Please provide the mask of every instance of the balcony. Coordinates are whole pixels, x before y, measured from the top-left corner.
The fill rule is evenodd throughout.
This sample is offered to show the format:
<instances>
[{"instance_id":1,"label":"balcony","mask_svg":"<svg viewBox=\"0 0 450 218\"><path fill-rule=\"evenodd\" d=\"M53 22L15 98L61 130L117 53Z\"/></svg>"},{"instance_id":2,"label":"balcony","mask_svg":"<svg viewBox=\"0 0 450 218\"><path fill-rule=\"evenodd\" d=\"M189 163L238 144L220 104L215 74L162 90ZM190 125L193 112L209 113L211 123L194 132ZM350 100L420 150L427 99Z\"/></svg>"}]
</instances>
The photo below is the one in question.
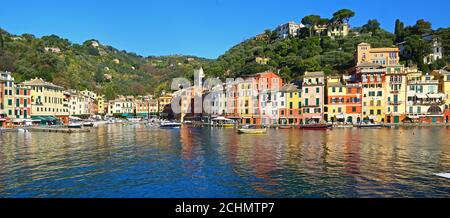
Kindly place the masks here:
<instances>
[{"instance_id":1,"label":"balcony","mask_svg":"<svg viewBox=\"0 0 450 218\"><path fill-rule=\"evenodd\" d=\"M399 94L399 90L391 90L390 93L393 94Z\"/></svg>"},{"instance_id":2,"label":"balcony","mask_svg":"<svg viewBox=\"0 0 450 218\"><path fill-rule=\"evenodd\" d=\"M387 104L390 105L394 105L394 106L403 104L403 101L388 101Z\"/></svg>"}]
</instances>

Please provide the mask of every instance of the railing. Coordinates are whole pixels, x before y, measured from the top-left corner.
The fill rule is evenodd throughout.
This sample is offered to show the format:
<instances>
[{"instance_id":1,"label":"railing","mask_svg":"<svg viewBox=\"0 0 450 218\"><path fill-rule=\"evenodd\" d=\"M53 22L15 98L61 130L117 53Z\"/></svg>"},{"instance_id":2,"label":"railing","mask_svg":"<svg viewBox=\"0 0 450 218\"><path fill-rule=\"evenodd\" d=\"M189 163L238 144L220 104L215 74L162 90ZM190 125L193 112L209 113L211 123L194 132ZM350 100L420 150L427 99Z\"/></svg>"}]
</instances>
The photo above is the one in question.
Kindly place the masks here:
<instances>
[{"instance_id":1,"label":"railing","mask_svg":"<svg viewBox=\"0 0 450 218\"><path fill-rule=\"evenodd\" d=\"M394 94L398 94L399 92L399 90L391 90L390 93Z\"/></svg>"},{"instance_id":2,"label":"railing","mask_svg":"<svg viewBox=\"0 0 450 218\"><path fill-rule=\"evenodd\" d=\"M399 105L404 103L401 101L388 101L388 103L387 101L388 105Z\"/></svg>"}]
</instances>

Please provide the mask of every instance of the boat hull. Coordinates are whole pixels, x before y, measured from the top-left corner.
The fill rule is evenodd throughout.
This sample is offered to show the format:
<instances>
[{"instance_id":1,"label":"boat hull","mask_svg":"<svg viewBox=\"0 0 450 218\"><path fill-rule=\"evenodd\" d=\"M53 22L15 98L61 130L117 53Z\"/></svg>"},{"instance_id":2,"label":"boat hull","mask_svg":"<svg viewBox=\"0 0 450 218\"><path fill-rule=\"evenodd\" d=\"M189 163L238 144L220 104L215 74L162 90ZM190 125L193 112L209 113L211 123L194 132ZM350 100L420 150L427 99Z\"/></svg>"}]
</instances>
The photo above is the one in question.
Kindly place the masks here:
<instances>
[{"instance_id":1,"label":"boat hull","mask_svg":"<svg viewBox=\"0 0 450 218\"><path fill-rule=\"evenodd\" d=\"M365 129L379 129L383 127L383 125L379 124L381 125L375 124L357 124L359 125L354 125L355 127Z\"/></svg>"},{"instance_id":2,"label":"boat hull","mask_svg":"<svg viewBox=\"0 0 450 218\"><path fill-rule=\"evenodd\" d=\"M267 133L267 129L238 129L238 133L243 134L263 134Z\"/></svg>"},{"instance_id":3,"label":"boat hull","mask_svg":"<svg viewBox=\"0 0 450 218\"><path fill-rule=\"evenodd\" d=\"M333 127L332 124L307 124L305 125L301 125L300 128L303 129L331 129Z\"/></svg>"}]
</instances>

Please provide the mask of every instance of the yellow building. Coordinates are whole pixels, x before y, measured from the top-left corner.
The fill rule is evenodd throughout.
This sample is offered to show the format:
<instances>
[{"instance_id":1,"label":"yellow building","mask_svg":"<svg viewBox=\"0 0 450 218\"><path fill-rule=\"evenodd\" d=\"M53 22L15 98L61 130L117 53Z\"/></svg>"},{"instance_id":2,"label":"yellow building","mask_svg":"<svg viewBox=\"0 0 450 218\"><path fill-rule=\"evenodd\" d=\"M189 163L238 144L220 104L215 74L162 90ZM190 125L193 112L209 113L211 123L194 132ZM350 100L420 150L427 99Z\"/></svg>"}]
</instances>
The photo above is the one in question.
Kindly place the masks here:
<instances>
[{"instance_id":1,"label":"yellow building","mask_svg":"<svg viewBox=\"0 0 450 218\"><path fill-rule=\"evenodd\" d=\"M399 63L399 50L397 47L393 48L372 48L370 44L366 43L360 43L357 47L356 60L357 58L357 65L359 65L363 63L370 63L379 64L383 66L392 65L398 65Z\"/></svg>"},{"instance_id":2,"label":"yellow building","mask_svg":"<svg viewBox=\"0 0 450 218\"><path fill-rule=\"evenodd\" d=\"M345 103L346 97L347 89L346 85L342 83L342 78L338 76L332 76L327 78L326 103L324 111L324 118L326 121L339 122L345 122L346 108L346 101Z\"/></svg>"},{"instance_id":3,"label":"yellow building","mask_svg":"<svg viewBox=\"0 0 450 218\"><path fill-rule=\"evenodd\" d=\"M446 96L445 103L446 109L450 109L450 72L444 69L441 70L432 72L432 75L439 80L439 90L440 92L445 94Z\"/></svg>"},{"instance_id":4,"label":"yellow building","mask_svg":"<svg viewBox=\"0 0 450 218\"><path fill-rule=\"evenodd\" d=\"M407 78L405 68L401 65L392 65L386 67L385 89L386 111L385 110L386 117L385 122L390 123L396 123L403 122L406 117L406 113L407 101L406 97L407 87Z\"/></svg>"},{"instance_id":5,"label":"yellow building","mask_svg":"<svg viewBox=\"0 0 450 218\"><path fill-rule=\"evenodd\" d=\"M301 109L302 105L301 104L301 91L296 85L292 84L287 84L282 87L281 91L284 92L285 97L286 99L285 116L287 120L286 124L293 124L297 125L301 123L302 123L302 121L301 114L302 116Z\"/></svg>"},{"instance_id":6,"label":"yellow building","mask_svg":"<svg viewBox=\"0 0 450 218\"><path fill-rule=\"evenodd\" d=\"M238 112L242 119L242 123L245 124L252 124L256 122L253 119L253 115L258 113L254 113L253 108L254 110L252 97L253 91L252 84L253 84L252 80L245 80L237 85L238 101Z\"/></svg>"},{"instance_id":7,"label":"yellow building","mask_svg":"<svg viewBox=\"0 0 450 218\"><path fill-rule=\"evenodd\" d=\"M105 100L104 95L99 95L96 100L98 109L97 108L97 113L100 114L105 114L106 110L105 109Z\"/></svg>"},{"instance_id":8,"label":"yellow building","mask_svg":"<svg viewBox=\"0 0 450 218\"><path fill-rule=\"evenodd\" d=\"M163 95L158 98L158 112L161 113L163 112L165 107L167 106L165 105L170 105L172 100L172 94L170 93L164 93Z\"/></svg>"},{"instance_id":9,"label":"yellow building","mask_svg":"<svg viewBox=\"0 0 450 218\"><path fill-rule=\"evenodd\" d=\"M31 115L36 118L51 117L45 121L54 121L53 118L55 117L61 119L62 122L67 123L68 121L69 111L65 103L64 88L51 83L47 82L40 78L36 78L31 80L23 82L22 85L31 87Z\"/></svg>"}]
</instances>

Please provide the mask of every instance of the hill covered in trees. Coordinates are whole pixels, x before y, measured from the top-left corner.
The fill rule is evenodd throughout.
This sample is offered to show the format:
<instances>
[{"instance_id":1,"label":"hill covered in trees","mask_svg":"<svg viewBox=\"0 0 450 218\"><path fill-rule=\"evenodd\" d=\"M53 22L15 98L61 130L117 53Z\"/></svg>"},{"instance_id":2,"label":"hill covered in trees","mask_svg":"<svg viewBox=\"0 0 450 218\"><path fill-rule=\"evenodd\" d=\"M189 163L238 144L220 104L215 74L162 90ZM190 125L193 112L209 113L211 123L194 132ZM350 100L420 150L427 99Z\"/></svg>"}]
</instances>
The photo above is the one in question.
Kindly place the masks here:
<instances>
[{"instance_id":1,"label":"hill covered in trees","mask_svg":"<svg viewBox=\"0 0 450 218\"><path fill-rule=\"evenodd\" d=\"M314 25L331 23L349 19L355 14L351 11L345 9L335 13L332 18L323 18L317 15L308 15L302 19L302 23L306 25L305 31L295 37L290 37L286 39L279 39L275 31L267 30L263 33L267 36L264 40L253 38L249 39L235 46L218 58L214 64L216 71L208 72L214 75L218 75L223 72L236 76L254 73L270 69L279 71L282 77L288 80L297 79L306 71L314 71L321 70L328 74L344 73L355 64L354 57L357 45L362 42L370 43L374 47L394 47L397 43L404 42L405 55L401 55L401 63L407 66L415 65L425 72L434 69L438 69L450 63L449 52L450 28L433 30L431 23L420 19L412 26L405 26L400 20L396 21L395 33L388 32L380 27L380 23L375 19L369 21L361 27L352 28L347 37L337 37L333 39L328 36L311 34L310 28ZM424 34L434 34L442 43L445 58L428 65L423 62L423 57L432 52L432 41L423 40ZM262 57L270 59L266 65L256 64L255 57Z\"/></svg>"},{"instance_id":2,"label":"hill covered in trees","mask_svg":"<svg viewBox=\"0 0 450 218\"><path fill-rule=\"evenodd\" d=\"M88 40L81 44L76 44L55 35L45 36L38 38L30 34L16 35L11 34L4 30L0 29L0 70L12 72L17 82L39 77L70 89L75 89L79 90L88 89L105 94L109 100L120 94L127 95L140 95L158 93L163 89L167 89L170 79L176 77L192 77L193 69L197 68L210 62L210 60L196 57L179 55L160 57L155 56L149 57L143 57L134 53L119 50L107 45L103 45L96 40Z\"/></svg>"},{"instance_id":3,"label":"hill covered in trees","mask_svg":"<svg viewBox=\"0 0 450 218\"><path fill-rule=\"evenodd\" d=\"M0 70L6 70L11 71L18 82L32 78L39 77L65 87L80 90L89 89L106 95L109 100L120 94L129 95L159 94L161 90L169 90L171 79L177 77L193 78L193 70L202 66L207 76L225 78L251 74L271 69L279 72L282 77L287 80L299 79L306 71L322 70L328 74L346 73L354 64L354 54L358 43L365 42L370 43L374 47L394 47L397 43L404 42L405 54L401 56L401 62L406 65L416 65L425 72L443 67L450 62L449 53L450 28L432 29L432 24L421 19L411 26L405 26L399 19L395 23L395 32L391 33L380 28L380 23L376 20L370 20L363 26L350 29L348 36L332 38L319 34L314 34L312 30L315 25L323 25L347 22L356 14L352 11L347 9L336 11L331 18L323 18L317 15L308 15L301 20L305 26L298 36L280 39L275 31L267 30L263 33L267 36L263 40L253 37L233 47L215 60L181 55L144 57L127 51L122 51L107 45L103 45L96 40L89 40L80 45L54 35L46 36L39 38L30 34L14 35L0 28ZM444 58L429 65L423 62L423 56L431 52L431 42L422 39L424 34L433 34L441 40L444 51ZM257 57L267 58L267 64L260 64L256 62Z\"/></svg>"}]
</instances>

